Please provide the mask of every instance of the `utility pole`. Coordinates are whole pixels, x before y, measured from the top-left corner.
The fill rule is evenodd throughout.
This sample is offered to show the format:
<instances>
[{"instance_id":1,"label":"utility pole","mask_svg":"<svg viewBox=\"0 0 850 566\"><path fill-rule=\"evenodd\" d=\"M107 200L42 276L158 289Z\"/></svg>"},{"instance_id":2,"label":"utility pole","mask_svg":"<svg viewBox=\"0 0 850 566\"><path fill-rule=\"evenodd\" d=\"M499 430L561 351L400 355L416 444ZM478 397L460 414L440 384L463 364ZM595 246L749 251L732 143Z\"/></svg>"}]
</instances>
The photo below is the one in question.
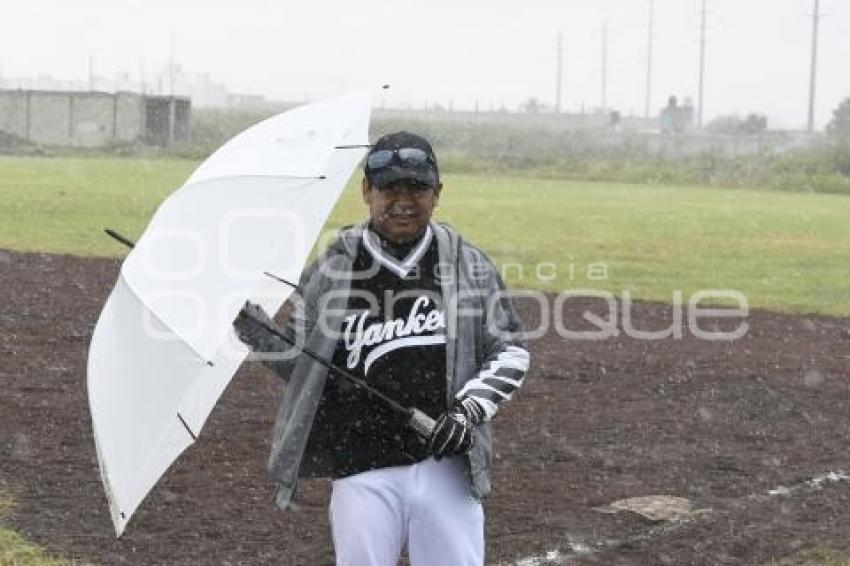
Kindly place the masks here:
<instances>
[{"instance_id":1,"label":"utility pole","mask_svg":"<svg viewBox=\"0 0 850 566\"><path fill-rule=\"evenodd\" d=\"M174 51L174 34L172 30L169 37L169 71L170 91L169 95L173 97L175 93L175 87L174 83L175 79Z\"/></svg>"},{"instance_id":2,"label":"utility pole","mask_svg":"<svg viewBox=\"0 0 850 566\"><path fill-rule=\"evenodd\" d=\"M810 77L809 97L808 116L807 129L810 133L814 131L815 97L816 83L817 51L818 45L818 31L820 15L819 12L819 0L814 0L814 11L812 16L813 20Z\"/></svg>"},{"instance_id":3,"label":"utility pole","mask_svg":"<svg viewBox=\"0 0 850 566\"><path fill-rule=\"evenodd\" d=\"M601 77L601 108L604 112L607 108L607 63L608 41L608 33L607 22L603 22L602 43Z\"/></svg>"},{"instance_id":4,"label":"utility pole","mask_svg":"<svg viewBox=\"0 0 850 566\"><path fill-rule=\"evenodd\" d=\"M646 82L645 118L650 118L651 102L651 88L652 66L653 44L654 4L654 0L649 0L649 15L647 41L647 57Z\"/></svg>"},{"instance_id":5,"label":"utility pole","mask_svg":"<svg viewBox=\"0 0 850 566\"><path fill-rule=\"evenodd\" d=\"M697 127L702 127L703 123L704 97L704 82L705 60L706 34L706 0L701 0L701 13L700 36L700 54L699 73L698 96Z\"/></svg>"},{"instance_id":6,"label":"utility pole","mask_svg":"<svg viewBox=\"0 0 850 566\"><path fill-rule=\"evenodd\" d=\"M556 76L556 91L554 109L555 113L561 113L562 85L562 77L563 33L559 30L557 38L557 50L556 59L557 63Z\"/></svg>"}]
</instances>

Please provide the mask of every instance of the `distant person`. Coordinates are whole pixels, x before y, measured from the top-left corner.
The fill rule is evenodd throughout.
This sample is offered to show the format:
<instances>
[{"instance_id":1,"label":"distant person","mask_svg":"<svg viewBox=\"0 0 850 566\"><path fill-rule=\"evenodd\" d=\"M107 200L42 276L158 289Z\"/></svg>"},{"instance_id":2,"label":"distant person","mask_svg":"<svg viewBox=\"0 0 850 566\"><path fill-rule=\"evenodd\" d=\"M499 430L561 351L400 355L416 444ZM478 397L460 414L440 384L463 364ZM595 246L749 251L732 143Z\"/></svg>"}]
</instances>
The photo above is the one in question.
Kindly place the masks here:
<instances>
[{"instance_id":1,"label":"distant person","mask_svg":"<svg viewBox=\"0 0 850 566\"><path fill-rule=\"evenodd\" d=\"M337 241L303 273L300 282L300 296L282 331L306 337L306 345L404 405L419 408L437 421L431 438L422 439L406 426L406 420L347 382L328 378L328 370L303 355L289 362L271 361L267 365L289 380L274 430L270 472L278 485L277 505L289 508L299 477L327 477L333 480L329 512L337 565L394 566L405 546L413 566L484 565L484 516L480 501L491 489L492 434L489 421L522 383L529 364L529 354L518 335L522 327L496 268L487 257L450 227L430 220L443 188L433 147L422 137L402 131L380 138L367 154L361 193L371 218L341 231ZM246 316L234 322L240 339L258 352L284 352L288 345ZM323 300L334 292L346 309L328 309ZM265 316L260 306L248 305L258 316Z\"/></svg>"},{"instance_id":2,"label":"distant person","mask_svg":"<svg viewBox=\"0 0 850 566\"><path fill-rule=\"evenodd\" d=\"M621 113L616 110L612 110L609 115L610 121L610 125L611 129L615 132L621 132Z\"/></svg>"},{"instance_id":3,"label":"distant person","mask_svg":"<svg viewBox=\"0 0 850 566\"><path fill-rule=\"evenodd\" d=\"M659 117L660 123L660 129L662 134L671 134L677 131L676 128L676 116L678 107L677 102L677 98L672 95L668 99L668 103L666 107L662 109Z\"/></svg>"},{"instance_id":4,"label":"distant person","mask_svg":"<svg viewBox=\"0 0 850 566\"><path fill-rule=\"evenodd\" d=\"M671 95L668 100L668 105L660 112L660 129L663 134L675 134L682 133L689 129L693 126L694 114L694 110L693 105L690 99L686 97L682 106L679 106L676 97Z\"/></svg>"}]
</instances>

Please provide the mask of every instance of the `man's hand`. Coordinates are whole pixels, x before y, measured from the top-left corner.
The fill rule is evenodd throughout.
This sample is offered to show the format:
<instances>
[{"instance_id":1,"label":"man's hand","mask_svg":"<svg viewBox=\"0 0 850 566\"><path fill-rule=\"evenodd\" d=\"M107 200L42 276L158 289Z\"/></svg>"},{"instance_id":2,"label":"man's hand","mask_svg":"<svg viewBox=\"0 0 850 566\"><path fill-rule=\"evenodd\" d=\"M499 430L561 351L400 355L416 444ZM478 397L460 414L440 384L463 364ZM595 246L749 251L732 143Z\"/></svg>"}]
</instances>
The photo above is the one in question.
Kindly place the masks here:
<instances>
[{"instance_id":1,"label":"man's hand","mask_svg":"<svg viewBox=\"0 0 850 566\"><path fill-rule=\"evenodd\" d=\"M245 305L233 324L239 339L244 343L253 349L266 337L270 334L269 330L253 319L258 319L273 327L277 326L273 321L259 305L246 301ZM249 317L245 313L246 311L251 314L254 318Z\"/></svg>"},{"instance_id":2,"label":"man's hand","mask_svg":"<svg viewBox=\"0 0 850 566\"><path fill-rule=\"evenodd\" d=\"M468 453L473 443L473 426L464 413L454 409L444 413L437 419L430 439L429 448L430 453L438 460L446 456L462 455Z\"/></svg>"}]
</instances>

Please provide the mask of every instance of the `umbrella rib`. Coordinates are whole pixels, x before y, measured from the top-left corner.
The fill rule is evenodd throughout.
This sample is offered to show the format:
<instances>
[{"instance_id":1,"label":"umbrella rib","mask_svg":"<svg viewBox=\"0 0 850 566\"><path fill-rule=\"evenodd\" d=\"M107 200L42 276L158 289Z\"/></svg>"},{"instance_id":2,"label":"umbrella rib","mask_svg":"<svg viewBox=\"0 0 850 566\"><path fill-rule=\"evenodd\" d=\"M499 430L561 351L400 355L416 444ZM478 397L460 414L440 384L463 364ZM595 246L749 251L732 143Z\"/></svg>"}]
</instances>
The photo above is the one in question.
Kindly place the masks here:
<instances>
[{"instance_id":1,"label":"umbrella rib","mask_svg":"<svg viewBox=\"0 0 850 566\"><path fill-rule=\"evenodd\" d=\"M139 301L146 306L151 314L156 317L158 321L176 335L179 334L167 324L154 310L149 307L134 289L127 278L123 278L128 287ZM104 230L108 235L132 249L135 248L135 242L123 236L114 230L105 227ZM184 340L188 347L193 350L198 357L205 362L207 366L214 367L214 361L205 359L191 344ZM291 286L295 289L299 290L298 286L282 278L276 276L268 272L264 272L265 275Z\"/></svg>"},{"instance_id":2,"label":"umbrella rib","mask_svg":"<svg viewBox=\"0 0 850 566\"><path fill-rule=\"evenodd\" d=\"M124 277L122 272L121 277L133 295L140 303L146 307L148 312L153 316L166 328L176 336L180 335L149 306L134 288L128 278ZM105 227L104 231L110 236L131 248L135 248L135 243L131 240L122 236L115 231ZM187 345L205 364L212 367L214 363L201 354L192 344L185 340L182 342Z\"/></svg>"},{"instance_id":3,"label":"umbrella rib","mask_svg":"<svg viewBox=\"0 0 850 566\"><path fill-rule=\"evenodd\" d=\"M182 343L186 345L202 362L209 366L214 366L214 363L205 356L190 342L186 340L153 309L136 290L130 280L121 273L121 277L135 298L146 308L148 313L155 318L166 329L180 339Z\"/></svg>"},{"instance_id":4,"label":"umbrella rib","mask_svg":"<svg viewBox=\"0 0 850 566\"><path fill-rule=\"evenodd\" d=\"M287 285L294 289L296 291L300 293L301 289L298 285L287 280L281 277L275 275L267 271L264 271L263 274L269 277Z\"/></svg>"},{"instance_id":5,"label":"umbrella rib","mask_svg":"<svg viewBox=\"0 0 850 566\"><path fill-rule=\"evenodd\" d=\"M176 413L176 414L179 420L184 427L188 433L192 438L193 442L197 441L197 437L186 422L180 413Z\"/></svg>"}]
</instances>

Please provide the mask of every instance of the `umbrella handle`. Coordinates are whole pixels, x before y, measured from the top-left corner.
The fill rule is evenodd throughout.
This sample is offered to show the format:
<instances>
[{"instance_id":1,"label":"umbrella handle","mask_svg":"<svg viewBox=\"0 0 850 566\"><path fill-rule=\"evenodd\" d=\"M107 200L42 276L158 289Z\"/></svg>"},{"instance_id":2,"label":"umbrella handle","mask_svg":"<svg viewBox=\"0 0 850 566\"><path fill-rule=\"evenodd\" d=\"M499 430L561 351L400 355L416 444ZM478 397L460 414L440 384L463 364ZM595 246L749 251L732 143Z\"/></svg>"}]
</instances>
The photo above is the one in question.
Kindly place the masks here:
<instances>
[{"instance_id":1,"label":"umbrella handle","mask_svg":"<svg viewBox=\"0 0 850 566\"><path fill-rule=\"evenodd\" d=\"M340 375L355 384L366 389L386 402L396 410L401 411L405 410L395 402L381 394L362 381L335 366L302 346L302 351L329 369L333 373ZM409 417L408 425L425 440L430 440L435 426L435 421L425 413L415 408L411 408L407 410ZM243 309L241 312L270 331L293 345L296 345L280 332L277 328L269 327L266 322L260 320L252 313ZM107 228L103 230L110 236L131 248L136 244L132 241L122 236L113 230ZM266 272L265 274L290 285L297 290L297 286Z\"/></svg>"},{"instance_id":2,"label":"umbrella handle","mask_svg":"<svg viewBox=\"0 0 850 566\"><path fill-rule=\"evenodd\" d=\"M400 411L405 410L398 403L388 398L361 380L336 367L331 363L312 352L302 346L302 351L329 369L332 373L340 375L358 386L366 389L386 402L394 409ZM409 417L408 425L425 440L430 440L435 426L435 421L425 413L415 408L407 409ZM241 312L273 333L291 344L296 345L276 328L268 326L267 322L257 319L253 313L244 309ZM131 248L135 245L133 241L122 236L113 230L105 227L104 231L110 236ZM289 285L297 290L298 286L265 272L265 274Z\"/></svg>"},{"instance_id":3,"label":"umbrella handle","mask_svg":"<svg viewBox=\"0 0 850 566\"><path fill-rule=\"evenodd\" d=\"M410 408L410 420L408 421L408 425L425 440L429 440L431 438L435 425L435 421L425 413L415 408Z\"/></svg>"}]
</instances>

